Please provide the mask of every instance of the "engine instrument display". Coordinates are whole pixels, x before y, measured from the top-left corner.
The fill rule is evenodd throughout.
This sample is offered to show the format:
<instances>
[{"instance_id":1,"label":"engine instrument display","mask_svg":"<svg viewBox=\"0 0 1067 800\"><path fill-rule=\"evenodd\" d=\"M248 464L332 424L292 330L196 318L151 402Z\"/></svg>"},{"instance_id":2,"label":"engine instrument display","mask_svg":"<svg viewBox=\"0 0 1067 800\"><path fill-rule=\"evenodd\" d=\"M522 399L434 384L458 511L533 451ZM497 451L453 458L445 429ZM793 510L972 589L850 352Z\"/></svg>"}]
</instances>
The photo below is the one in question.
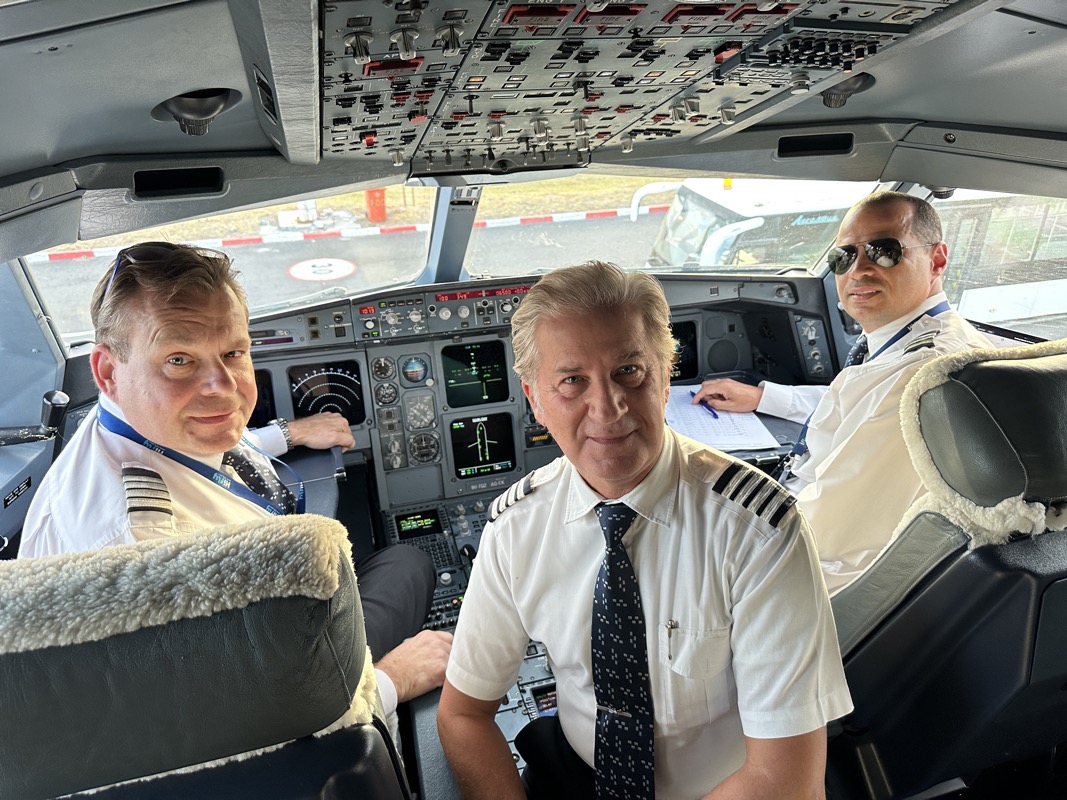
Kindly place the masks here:
<instances>
[{"instance_id":1,"label":"engine instrument display","mask_svg":"<svg viewBox=\"0 0 1067 800\"><path fill-rule=\"evenodd\" d=\"M500 340L484 341L445 346L441 352L446 397L448 405L456 408L504 401L510 396L504 345Z\"/></svg>"}]
</instances>

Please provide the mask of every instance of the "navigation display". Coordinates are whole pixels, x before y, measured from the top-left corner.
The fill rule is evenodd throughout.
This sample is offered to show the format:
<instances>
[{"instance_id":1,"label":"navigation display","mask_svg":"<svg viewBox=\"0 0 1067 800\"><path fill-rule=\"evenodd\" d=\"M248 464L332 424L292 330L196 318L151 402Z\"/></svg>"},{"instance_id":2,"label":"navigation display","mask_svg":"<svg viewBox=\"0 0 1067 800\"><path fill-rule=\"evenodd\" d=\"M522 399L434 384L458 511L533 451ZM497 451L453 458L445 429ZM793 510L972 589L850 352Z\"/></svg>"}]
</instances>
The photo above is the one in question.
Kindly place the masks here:
<instances>
[{"instance_id":1,"label":"navigation display","mask_svg":"<svg viewBox=\"0 0 1067 800\"><path fill-rule=\"evenodd\" d=\"M508 399L510 392L508 381L504 345L499 339L482 342L474 342L457 345L450 345L442 348L442 358L447 405L457 408L499 402Z\"/></svg>"},{"instance_id":2,"label":"navigation display","mask_svg":"<svg viewBox=\"0 0 1067 800\"><path fill-rule=\"evenodd\" d=\"M515 469L516 463L512 416L508 413L498 413L482 416L476 416L454 419L449 426L450 439L456 479L467 479L507 472Z\"/></svg>"},{"instance_id":3,"label":"navigation display","mask_svg":"<svg viewBox=\"0 0 1067 800\"><path fill-rule=\"evenodd\" d=\"M332 362L318 362L292 366L287 370L295 416L299 418L329 411L337 412L343 415L350 425L361 425L366 419L359 363L354 360L343 360Z\"/></svg>"}]
</instances>

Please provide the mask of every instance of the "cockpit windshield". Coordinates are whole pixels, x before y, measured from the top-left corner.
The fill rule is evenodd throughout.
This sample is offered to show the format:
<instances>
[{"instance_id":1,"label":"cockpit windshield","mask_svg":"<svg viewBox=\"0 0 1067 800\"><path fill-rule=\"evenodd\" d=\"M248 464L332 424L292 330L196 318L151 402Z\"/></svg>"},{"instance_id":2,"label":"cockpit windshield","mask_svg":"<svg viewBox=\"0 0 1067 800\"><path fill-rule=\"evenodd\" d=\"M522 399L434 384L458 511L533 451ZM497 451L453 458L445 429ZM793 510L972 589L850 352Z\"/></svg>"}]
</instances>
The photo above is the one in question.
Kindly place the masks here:
<instances>
[{"instance_id":1,"label":"cockpit windshield","mask_svg":"<svg viewBox=\"0 0 1067 800\"><path fill-rule=\"evenodd\" d=\"M660 273L826 274L825 255L846 210L878 183L715 178L626 177L583 173L562 178L482 186L473 196L474 212L457 220L441 210L443 188L401 185L353 192L193 220L144 231L58 247L26 258L47 313L68 344L93 338L87 306L94 286L123 246L148 239L193 243L227 252L239 269L253 317L354 297L391 287L455 279L440 274L442 241L462 242L452 259L463 263L454 275L467 280L536 276L557 267L593 259L612 261L625 268ZM1062 335L1061 280L1063 199L960 191L937 202L950 255L944 281L951 302L971 318L1047 337ZM465 226L457 237L445 230Z\"/></svg>"}]
</instances>

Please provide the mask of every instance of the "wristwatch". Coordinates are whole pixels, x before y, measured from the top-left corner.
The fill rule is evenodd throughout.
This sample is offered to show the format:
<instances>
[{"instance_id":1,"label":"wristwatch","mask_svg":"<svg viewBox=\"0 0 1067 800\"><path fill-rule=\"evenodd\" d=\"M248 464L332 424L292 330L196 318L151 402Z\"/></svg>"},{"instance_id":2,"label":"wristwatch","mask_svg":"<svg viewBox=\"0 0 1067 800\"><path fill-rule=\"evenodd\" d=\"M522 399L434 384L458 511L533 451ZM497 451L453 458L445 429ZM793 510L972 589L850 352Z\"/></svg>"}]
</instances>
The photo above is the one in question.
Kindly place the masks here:
<instances>
[{"instance_id":1,"label":"wristwatch","mask_svg":"<svg viewBox=\"0 0 1067 800\"><path fill-rule=\"evenodd\" d=\"M292 449L294 445L288 423L284 418L278 418L273 420L272 420L270 424L276 425L280 430L284 438L288 450Z\"/></svg>"}]
</instances>

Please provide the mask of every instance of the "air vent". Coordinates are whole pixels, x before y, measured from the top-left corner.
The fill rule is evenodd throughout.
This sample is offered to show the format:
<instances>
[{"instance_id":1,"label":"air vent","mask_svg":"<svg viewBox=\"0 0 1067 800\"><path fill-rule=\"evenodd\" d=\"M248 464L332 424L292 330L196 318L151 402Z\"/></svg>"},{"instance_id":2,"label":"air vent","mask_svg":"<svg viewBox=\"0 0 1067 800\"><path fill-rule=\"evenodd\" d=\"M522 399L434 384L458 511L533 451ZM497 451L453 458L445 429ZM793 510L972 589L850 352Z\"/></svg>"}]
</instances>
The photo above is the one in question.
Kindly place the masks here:
<instances>
[{"instance_id":1,"label":"air vent","mask_svg":"<svg viewBox=\"0 0 1067 800\"><path fill-rule=\"evenodd\" d=\"M259 98L263 109L274 125L278 125L278 112L272 88L268 80L258 68L253 67Z\"/></svg>"}]
</instances>

